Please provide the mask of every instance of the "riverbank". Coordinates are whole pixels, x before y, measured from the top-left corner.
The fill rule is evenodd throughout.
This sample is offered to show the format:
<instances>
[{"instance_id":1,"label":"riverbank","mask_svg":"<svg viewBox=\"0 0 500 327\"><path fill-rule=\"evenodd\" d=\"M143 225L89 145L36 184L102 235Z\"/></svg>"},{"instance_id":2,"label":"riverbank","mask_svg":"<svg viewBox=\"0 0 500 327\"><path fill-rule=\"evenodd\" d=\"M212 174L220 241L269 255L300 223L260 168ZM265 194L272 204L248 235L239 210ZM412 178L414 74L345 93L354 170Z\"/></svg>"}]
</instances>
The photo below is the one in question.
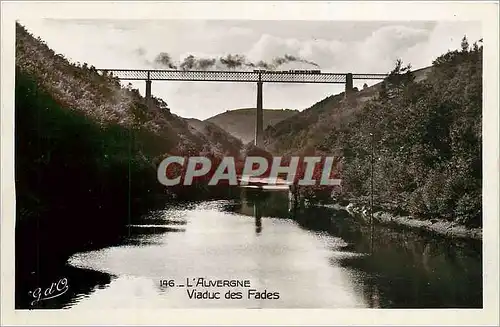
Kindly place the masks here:
<instances>
[{"instance_id":1,"label":"riverbank","mask_svg":"<svg viewBox=\"0 0 500 327\"><path fill-rule=\"evenodd\" d=\"M419 229L445 237L459 239L482 240L482 228L470 228L453 222L436 219L426 220L417 219L410 216L401 216L382 211L377 211L373 213L373 218L376 224L401 226L412 229ZM324 205L338 210L346 210L350 215L364 223L369 225L370 221L369 209L365 206L361 206L350 203L346 206L340 205L341 204Z\"/></svg>"},{"instance_id":2,"label":"riverbank","mask_svg":"<svg viewBox=\"0 0 500 327\"><path fill-rule=\"evenodd\" d=\"M285 192L249 192L238 201L212 201L192 202L151 213L136 223L144 228L134 228L131 234L126 233L120 244L101 250L75 254L68 262L72 266L112 275L110 279L99 275L86 277L87 273L64 272L72 284L85 280L85 285L95 284L93 289L86 288L69 298L66 305L74 309L119 307L124 305L123 298L133 305L145 303L149 307L178 308L226 307L251 308L346 308L355 307L390 308L482 308L482 255L480 242L453 242L441 237L379 225L372 231L368 225L362 225L345 211L339 211L317 206L303 207L293 213L289 212ZM167 276L173 280L185 280L187 271L191 276L219 276L223 270L249 280L256 289L281 293L278 301L255 301L243 294L243 300L226 302L222 296L220 301L194 301L182 289L172 292L160 292L156 283L151 283L152 278ZM183 220L185 231L152 230L146 227L152 224L165 224L166 219ZM134 262L140 261L142 265L129 265ZM137 293L137 287L144 291Z\"/></svg>"}]
</instances>

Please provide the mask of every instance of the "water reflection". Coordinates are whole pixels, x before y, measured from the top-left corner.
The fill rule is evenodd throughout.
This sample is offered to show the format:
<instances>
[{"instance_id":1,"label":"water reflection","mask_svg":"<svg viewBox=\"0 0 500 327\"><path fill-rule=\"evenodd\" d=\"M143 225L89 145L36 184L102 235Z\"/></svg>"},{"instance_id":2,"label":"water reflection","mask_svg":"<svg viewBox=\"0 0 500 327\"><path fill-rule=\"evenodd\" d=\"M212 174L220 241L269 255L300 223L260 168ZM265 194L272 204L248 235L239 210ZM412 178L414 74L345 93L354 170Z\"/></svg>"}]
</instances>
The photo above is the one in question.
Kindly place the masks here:
<instances>
[{"instance_id":1,"label":"water reflection","mask_svg":"<svg viewBox=\"0 0 500 327\"><path fill-rule=\"evenodd\" d=\"M262 231L262 219L261 208L259 204L254 204L254 214L255 218L256 234L260 234Z\"/></svg>"},{"instance_id":2,"label":"water reflection","mask_svg":"<svg viewBox=\"0 0 500 327\"><path fill-rule=\"evenodd\" d=\"M344 212L335 212L333 215L323 208L315 208L308 211L318 216L330 214L333 219L313 222L299 217L302 225L317 230L328 230L332 235L336 235L347 241L354 252L370 252L370 256L346 258L332 263L360 272L358 282L363 284L370 301L374 296L380 307L401 308L418 308L435 307L458 308L467 307L482 308L482 255L480 242L461 242L428 235L424 233L380 226L370 227L359 223Z\"/></svg>"},{"instance_id":3,"label":"water reflection","mask_svg":"<svg viewBox=\"0 0 500 327\"><path fill-rule=\"evenodd\" d=\"M401 228L379 226L375 225L371 227L352 217L347 212L332 210L328 208L315 207L299 210L289 210L288 215L284 210L280 210L273 204L283 202L283 195L268 192L261 196L254 205L258 207L259 216L271 214L277 217L293 219L304 229L339 237L346 242L343 252L349 253L370 254L363 256L347 256L339 260L338 256L330 259L331 265L348 268L360 286L360 290L370 307L399 308L423 308L430 307L461 308L465 307L482 308L482 242L452 240L418 231L412 231ZM230 209L248 214L244 206ZM251 196L249 201L256 201Z\"/></svg>"},{"instance_id":4,"label":"water reflection","mask_svg":"<svg viewBox=\"0 0 500 327\"><path fill-rule=\"evenodd\" d=\"M134 220L124 231L124 237L116 246L90 252L75 254L65 269L75 282L70 295L52 306L83 308L90 307L109 307L180 308L184 307L307 308L363 307L384 308L482 307L482 291L481 244L453 242L412 231L378 226L371 228L345 212L323 207L296 209L290 208L286 192L263 192L247 190L241 200L203 202L159 210ZM274 301L258 300L245 298L237 301L188 300L185 287L167 288L158 284L161 278L170 278L180 281L201 276L209 278L250 279L254 288L280 291L281 299Z\"/></svg>"}]
</instances>

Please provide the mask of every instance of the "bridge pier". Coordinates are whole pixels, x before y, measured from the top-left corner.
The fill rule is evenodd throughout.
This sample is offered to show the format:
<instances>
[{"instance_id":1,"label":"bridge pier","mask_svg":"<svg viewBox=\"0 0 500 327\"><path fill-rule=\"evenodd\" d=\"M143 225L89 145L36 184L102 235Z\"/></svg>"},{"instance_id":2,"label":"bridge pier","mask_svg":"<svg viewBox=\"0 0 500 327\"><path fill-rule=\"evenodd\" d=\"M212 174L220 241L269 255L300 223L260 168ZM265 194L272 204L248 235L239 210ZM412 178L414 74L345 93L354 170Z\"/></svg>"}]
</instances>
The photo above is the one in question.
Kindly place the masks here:
<instances>
[{"instance_id":1,"label":"bridge pier","mask_svg":"<svg viewBox=\"0 0 500 327\"><path fill-rule=\"evenodd\" d=\"M255 223L256 233L259 234L261 233L262 229L262 221L261 204L259 203L255 203L254 206L254 211Z\"/></svg>"},{"instance_id":2,"label":"bridge pier","mask_svg":"<svg viewBox=\"0 0 500 327\"><path fill-rule=\"evenodd\" d=\"M146 79L146 84L145 97L147 106L150 111L151 109L152 104L151 97L151 87L152 81L148 79L147 81Z\"/></svg>"},{"instance_id":3,"label":"bridge pier","mask_svg":"<svg viewBox=\"0 0 500 327\"><path fill-rule=\"evenodd\" d=\"M254 144L258 147L263 147L263 91L263 82L261 81L261 77L259 74L259 80L257 83L257 99L256 114L255 135Z\"/></svg>"},{"instance_id":4,"label":"bridge pier","mask_svg":"<svg viewBox=\"0 0 500 327\"><path fill-rule=\"evenodd\" d=\"M289 201L289 211L293 211L299 206L300 196L298 186L295 184L291 184L289 187L288 193Z\"/></svg>"},{"instance_id":5,"label":"bridge pier","mask_svg":"<svg viewBox=\"0 0 500 327\"><path fill-rule=\"evenodd\" d=\"M345 96L346 98L352 94L353 90L353 74L351 73L347 73L349 74L346 74L345 94Z\"/></svg>"}]
</instances>

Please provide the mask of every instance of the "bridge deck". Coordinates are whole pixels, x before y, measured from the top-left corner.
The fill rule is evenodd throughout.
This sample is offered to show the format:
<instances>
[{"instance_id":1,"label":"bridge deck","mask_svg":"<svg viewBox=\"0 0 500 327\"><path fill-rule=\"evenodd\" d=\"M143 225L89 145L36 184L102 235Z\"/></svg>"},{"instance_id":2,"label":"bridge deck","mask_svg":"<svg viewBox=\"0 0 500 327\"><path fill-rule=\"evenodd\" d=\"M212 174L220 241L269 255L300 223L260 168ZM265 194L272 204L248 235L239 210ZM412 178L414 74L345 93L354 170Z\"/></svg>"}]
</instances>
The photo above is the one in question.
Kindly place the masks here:
<instances>
[{"instance_id":1,"label":"bridge deck","mask_svg":"<svg viewBox=\"0 0 500 327\"><path fill-rule=\"evenodd\" d=\"M107 73L122 80L154 80L177 81L208 81L231 82L256 82L260 81L264 82L287 83L337 83L342 84L346 83L348 73L310 72L267 71L263 72L243 71L193 71L171 70L141 70L119 69L97 69L102 73ZM365 80L383 80L388 74L352 74L352 79Z\"/></svg>"}]
</instances>

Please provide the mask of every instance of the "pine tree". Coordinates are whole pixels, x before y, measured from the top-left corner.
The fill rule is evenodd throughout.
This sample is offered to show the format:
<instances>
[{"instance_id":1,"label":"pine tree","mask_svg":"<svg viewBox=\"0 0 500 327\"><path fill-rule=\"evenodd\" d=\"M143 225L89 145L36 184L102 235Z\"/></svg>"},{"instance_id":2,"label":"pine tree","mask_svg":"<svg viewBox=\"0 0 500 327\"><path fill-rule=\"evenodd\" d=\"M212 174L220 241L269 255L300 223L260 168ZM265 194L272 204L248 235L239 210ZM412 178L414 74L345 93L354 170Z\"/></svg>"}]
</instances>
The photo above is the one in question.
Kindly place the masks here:
<instances>
[{"instance_id":1,"label":"pine tree","mask_svg":"<svg viewBox=\"0 0 500 327\"><path fill-rule=\"evenodd\" d=\"M461 42L461 46L462 52L468 52L469 46L469 44L466 36L465 34Z\"/></svg>"}]
</instances>

